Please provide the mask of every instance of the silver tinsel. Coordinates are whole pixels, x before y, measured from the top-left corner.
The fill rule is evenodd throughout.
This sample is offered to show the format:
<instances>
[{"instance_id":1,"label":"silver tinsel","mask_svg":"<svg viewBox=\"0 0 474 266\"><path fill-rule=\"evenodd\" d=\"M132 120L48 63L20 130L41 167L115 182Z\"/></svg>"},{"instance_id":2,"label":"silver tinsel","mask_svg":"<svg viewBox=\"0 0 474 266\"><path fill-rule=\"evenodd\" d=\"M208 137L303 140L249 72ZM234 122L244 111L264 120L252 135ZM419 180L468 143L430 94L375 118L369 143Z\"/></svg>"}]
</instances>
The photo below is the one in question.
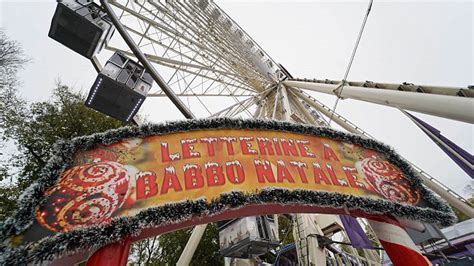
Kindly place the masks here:
<instances>
[{"instance_id":1,"label":"silver tinsel","mask_svg":"<svg viewBox=\"0 0 474 266\"><path fill-rule=\"evenodd\" d=\"M185 220L193 217L217 214L228 209L240 208L250 204L258 204L275 203L284 205L297 204L353 210L360 210L372 214L384 214L445 225L453 224L457 219L451 208L441 199L425 187L417 176L416 171L391 148L383 143L358 135L345 133L328 128L316 127L285 122L264 120L249 120L222 118L166 122L162 124L148 124L138 127L126 127L88 136L79 137L68 141L63 141L56 144L46 166L42 171L42 177L26 190L19 199L17 212L0 226L2 241L6 243L8 237L21 234L33 223L35 210L44 199L44 192L55 184L65 169L71 165L73 154L81 150L87 150L98 144L111 144L126 138L141 137L195 130L230 129L250 129L282 131L329 138L362 146L385 154L390 162L398 167L408 177L413 188L420 192L422 200L429 205L425 207L418 207L382 200L376 200L344 194L302 190L290 190L279 188L272 188L249 194L238 192L227 193L210 202L204 200L188 201L147 209L132 217L114 218L110 224L105 224L46 237L36 242L14 248L2 243L0 247L0 265L17 265L47 261L63 254L97 247L120 240L127 236L140 234L142 229Z\"/></svg>"}]
</instances>

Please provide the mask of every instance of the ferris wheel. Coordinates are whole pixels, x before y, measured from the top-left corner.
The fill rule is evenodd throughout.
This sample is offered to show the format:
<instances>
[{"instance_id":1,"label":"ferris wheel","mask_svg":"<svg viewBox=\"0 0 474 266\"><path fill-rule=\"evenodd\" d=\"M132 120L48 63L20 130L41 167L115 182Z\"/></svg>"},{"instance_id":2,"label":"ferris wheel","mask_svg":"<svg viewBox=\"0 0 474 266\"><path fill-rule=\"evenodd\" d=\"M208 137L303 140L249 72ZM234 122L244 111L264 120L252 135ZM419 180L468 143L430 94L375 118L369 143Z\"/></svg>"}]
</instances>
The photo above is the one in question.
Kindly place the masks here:
<instances>
[{"instance_id":1,"label":"ferris wheel","mask_svg":"<svg viewBox=\"0 0 474 266\"><path fill-rule=\"evenodd\" d=\"M208 117L235 117L278 120L324 127L330 126L331 122L348 132L372 138L368 133L317 99L310 92L331 94L338 98L350 98L410 111L414 111L474 124L474 114L470 111L473 105L474 92L471 88L443 87L409 84L392 84L381 82L357 82L341 80L298 79L268 54L228 15L213 1L203 0L183 1L101 0L100 4L89 1L60 1L69 8L95 22L95 43L74 48L85 52L80 53L90 59L99 73L87 100L87 105L124 121L131 121L146 99L147 104L156 105L164 98L170 99L185 118ZM121 96L134 98L125 104L119 99L107 101L108 106L121 104L120 108L98 107L100 89L103 85L101 75L110 77L119 83L119 71L128 68L126 80L133 80L133 83L122 82L122 87L136 91ZM417 167L412 165L416 169L426 185L455 207L470 217L474 217L474 211L465 199ZM305 247L301 241L321 228L311 229L311 217L297 214L294 232L298 250L298 259L302 264L322 263L319 259L305 252ZM182 256L184 266L196 247L206 226L197 226ZM54 38L62 38L54 35L54 30L49 34ZM135 116L135 122L140 124L140 119ZM307 242L306 246L319 244ZM365 256L374 259L374 254Z\"/></svg>"}]
</instances>

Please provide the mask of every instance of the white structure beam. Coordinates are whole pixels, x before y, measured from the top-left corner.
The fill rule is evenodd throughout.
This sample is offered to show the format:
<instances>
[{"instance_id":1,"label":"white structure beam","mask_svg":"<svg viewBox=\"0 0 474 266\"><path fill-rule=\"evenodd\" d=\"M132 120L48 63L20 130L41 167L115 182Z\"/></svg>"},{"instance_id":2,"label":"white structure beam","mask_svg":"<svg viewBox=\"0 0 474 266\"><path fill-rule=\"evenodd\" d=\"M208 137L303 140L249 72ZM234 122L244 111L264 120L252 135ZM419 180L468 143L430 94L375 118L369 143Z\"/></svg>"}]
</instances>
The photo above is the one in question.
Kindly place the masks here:
<instances>
[{"instance_id":1,"label":"white structure beam","mask_svg":"<svg viewBox=\"0 0 474 266\"><path fill-rule=\"evenodd\" d=\"M281 85L280 86L281 101L282 107L282 112L283 120L286 121L290 121L291 117L291 108L289 102L288 94L286 89L285 86Z\"/></svg>"},{"instance_id":2,"label":"white structure beam","mask_svg":"<svg viewBox=\"0 0 474 266\"><path fill-rule=\"evenodd\" d=\"M179 266L185 266L189 265L197 247L206 229L207 225L208 224L201 224L203 225L198 225L194 227L193 231L183 251L180 256L179 260L178 260L176 265Z\"/></svg>"},{"instance_id":3,"label":"white structure beam","mask_svg":"<svg viewBox=\"0 0 474 266\"><path fill-rule=\"evenodd\" d=\"M468 123L474 123L474 98L442 95L421 93L406 91L391 90L383 89L371 89L360 87L345 85L342 90L338 89L341 86L334 84L325 84L309 82L295 81L284 81L285 85L328 94L336 94L343 98L349 98L378 104L390 106L413 111L456 120Z\"/></svg>"}]
</instances>

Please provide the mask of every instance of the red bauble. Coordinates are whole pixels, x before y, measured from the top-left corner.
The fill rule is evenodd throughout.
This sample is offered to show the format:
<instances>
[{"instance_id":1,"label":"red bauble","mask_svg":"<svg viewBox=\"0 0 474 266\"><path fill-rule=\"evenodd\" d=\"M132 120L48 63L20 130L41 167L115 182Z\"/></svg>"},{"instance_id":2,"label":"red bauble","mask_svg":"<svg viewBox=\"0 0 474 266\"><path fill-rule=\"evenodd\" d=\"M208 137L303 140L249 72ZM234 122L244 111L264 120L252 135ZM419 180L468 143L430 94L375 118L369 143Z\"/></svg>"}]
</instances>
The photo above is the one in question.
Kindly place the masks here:
<instances>
[{"instance_id":1,"label":"red bauble","mask_svg":"<svg viewBox=\"0 0 474 266\"><path fill-rule=\"evenodd\" d=\"M374 158L365 158L360 164L360 170L374 190L388 200L403 203L407 203L415 205L419 202L420 198L419 192L413 189L406 177L402 174L400 170L385 160L381 160Z\"/></svg>"},{"instance_id":2,"label":"red bauble","mask_svg":"<svg viewBox=\"0 0 474 266\"><path fill-rule=\"evenodd\" d=\"M129 184L130 178L125 168L120 164L116 162L106 161L83 165L74 167L65 171L57 184L46 192L47 200L44 204L39 207L36 217L39 223L50 230L59 232L68 231L76 228L94 225L110 221L114 212L121 207L128 196L129 192Z\"/></svg>"}]
</instances>

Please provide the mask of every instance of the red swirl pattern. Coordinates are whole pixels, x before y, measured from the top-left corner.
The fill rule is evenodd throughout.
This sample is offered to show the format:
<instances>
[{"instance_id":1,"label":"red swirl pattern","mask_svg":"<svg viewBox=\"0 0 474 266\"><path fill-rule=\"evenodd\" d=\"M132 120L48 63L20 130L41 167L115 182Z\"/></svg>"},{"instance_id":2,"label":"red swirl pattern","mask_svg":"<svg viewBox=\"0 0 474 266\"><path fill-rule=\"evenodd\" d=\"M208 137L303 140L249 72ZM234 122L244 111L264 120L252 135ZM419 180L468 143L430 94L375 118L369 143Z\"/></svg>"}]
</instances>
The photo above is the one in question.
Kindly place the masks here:
<instances>
[{"instance_id":1,"label":"red swirl pattern","mask_svg":"<svg viewBox=\"0 0 474 266\"><path fill-rule=\"evenodd\" d=\"M68 170L63 174L63 178L59 181L59 185L72 189L79 192L87 192L89 193L97 191L101 191L112 186L119 186L128 181L127 172L124 170L122 165L116 162L106 161L104 162L96 162L96 163L79 166L74 167Z\"/></svg>"},{"instance_id":2,"label":"red swirl pattern","mask_svg":"<svg viewBox=\"0 0 474 266\"><path fill-rule=\"evenodd\" d=\"M129 192L129 177L126 170L121 164L114 162L99 162L97 163L79 166L74 167L66 171L56 185L46 192L47 200L43 205L39 207L36 214L37 220L41 225L52 231L60 232L69 231L73 229L108 222L116 210L121 207L128 196Z\"/></svg>"},{"instance_id":3,"label":"red swirl pattern","mask_svg":"<svg viewBox=\"0 0 474 266\"><path fill-rule=\"evenodd\" d=\"M413 189L409 182L397 168L385 160L380 160L373 158L366 158L361 163L361 169L364 175L374 190L385 198L391 201L403 203L407 203L415 205L419 202L420 198L419 192Z\"/></svg>"}]
</instances>

